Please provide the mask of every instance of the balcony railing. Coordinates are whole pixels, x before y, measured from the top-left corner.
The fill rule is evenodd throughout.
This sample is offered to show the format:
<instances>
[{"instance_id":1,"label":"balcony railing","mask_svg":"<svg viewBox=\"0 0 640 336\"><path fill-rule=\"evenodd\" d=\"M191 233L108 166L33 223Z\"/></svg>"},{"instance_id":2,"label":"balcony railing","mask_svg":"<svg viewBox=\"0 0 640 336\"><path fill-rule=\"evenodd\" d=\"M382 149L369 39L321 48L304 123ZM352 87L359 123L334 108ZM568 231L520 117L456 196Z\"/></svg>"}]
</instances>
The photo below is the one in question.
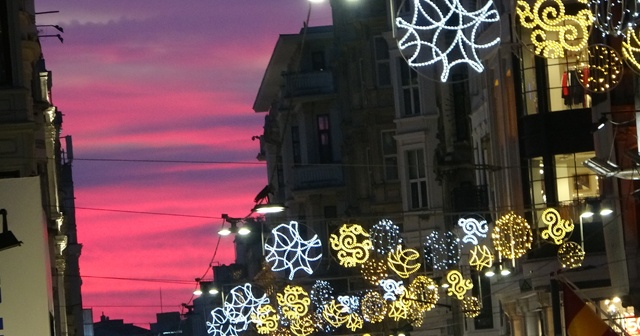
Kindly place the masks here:
<instances>
[{"instance_id":1,"label":"balcony railing","mask_svg":"<svg viewBox=\"0 0 640 336\"><path fill-rule=\"evenodd\" d=\"M343 171L340 165L331 166L317 165L312 165L310 166L299 166L294 168L294 173L293 190L300 190L320 188L343 186L344 182Z\"/></svg>"},{"instance_id":2,"label":"balcony railing","mask_svg":"<svg viewBox=\"0 0 640 336\"><path fill-rule=\"evenodd\" d=\"M335 92L333 81L333 74L329 71L317 71L319 72L301 73L293 73L285 74L286 86L286 93L288 97L296 97L309 95L330 94Z\"/></svg>"}]
</instances>

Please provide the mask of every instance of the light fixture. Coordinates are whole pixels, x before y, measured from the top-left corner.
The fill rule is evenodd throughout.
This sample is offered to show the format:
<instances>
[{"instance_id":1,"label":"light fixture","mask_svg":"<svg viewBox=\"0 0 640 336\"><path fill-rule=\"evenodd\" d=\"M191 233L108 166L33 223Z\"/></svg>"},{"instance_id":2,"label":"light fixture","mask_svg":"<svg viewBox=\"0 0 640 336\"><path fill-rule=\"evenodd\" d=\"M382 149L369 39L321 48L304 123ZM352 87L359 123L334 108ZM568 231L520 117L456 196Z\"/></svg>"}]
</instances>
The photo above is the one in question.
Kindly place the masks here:
<instances>
[{"instance_id":1,"label":"light fixture","mask_svg":"<svg viewBox=\"0 0 640 336\"><path fill-rule=\"evenodd\" d=\"M57 37L60 41L62 44L64 41L64 40L62 36L60 35L62 34L48 34L46 35L38 35L38 37Z\"/></svg>"},{"instance_id":2,"label":"light fixture","mask_svg":"<svg viewBox=\"0 0 640 336\"><path fill-rule=\"evenodd\" d=\"M37 25L37 27L52 27L59 31L60 32L64 33L64 29L60 26L58 25Z\"/></svg>"},{"instance_id":3,"label":"light fixture","mask_svg":"<svg viewBox=\"0 0 640 336\"><path fill-rule=\"evenodd\" d=\"M200 296L206 293L210 295L215 295L219 294L219 291L216 285L213 281L202 281L201 279L197 278L196 277L196 281L198 284L198 288L197 288L193 291L193 295Z\"/></svg>"},{"instance_id":4,"label":"light fixture","mask_svg":"<svg viewBox=\"0 0 640 336\"><path fill-rule=\"evenodd\" d=\"M18 240L12 232L8 230L7 213L7 209L0 209L0 215L2 215L2 225L3 230L0 234L0 251L3 250L19 246L22 244L22 241L18 241Z\"/></svg>"},{"instance_id":5,"label":"light fixture","mask_svg":"<svg viewBox=\"0 0 640 336\"><path fill-rule=\"evenodd\" d=\"M591 205L587 204L584 211L580 214L580 217L583 218L591 218L594 214L594 212L592 210L592 209Z\"/></svg>"},{"instance_id":6,"label":"light fixture","mask_svg":"<svg viewBox=\"0 0 640 336\"><path fill-rule=\"evenodd\" d=\"M597 174L602 175L606 177L610 177L615 175L620 172L620 168L615 164L610 161L602 159L597 157L593 157L583 162L584 167L585 166Z\"/></svg>"},{"instance_id":7,"label":"light fixture","mask_svg":"<svg viewBox=\"0 0 640 336\"><path fill-rule=\"evenodd\" d=\"M484 274L485 274L485 276L490 278L494 276L495 276L495 269L492 265L492 267L490 267L486 270Z\"/></svg>"},{"instance_id":8,"label":"light fixture","mask_svg":"<svg viewBox=\"0 0 640 336\"><path fill-rule=\"evenodd\" d=\"M612 212L613 214L613 210L609 208L602 208L599 213L600 213L601 216L606 216L611 214Z\"/></svg>"},{"instance_id":9,"label":"light fixture","mask_svg":"<svg viewBox=\"0 0 640 336\"><path fill-rule=\"evenodd\" d=\"M503 276L507 276L511 274L511 272L508 266L506 266L500 265L500 274Z\"/></svg>"},{"instance_id":10,"label":"light fixture","mask_svg":"<svg viewBox=\"0 0 640 336\"><path fill-rule=\"evenodd\" d=\"M230 217L226 214L222 214L221 216L226 222L230 223L230 228L224 227L217 233L222 236L227 236L233 233L234 234L243 235L248 235L252 231L246 226L238 228L237 223L243 220L240 218L236 218Z\"/></svg>"},{"instance_id":11,"label":"light fixture","mask_svg":"<svg viewBox=\"0 0 640 336\"><path fill-rule=\"evenodd\" d=\"M274 190L273 186L269 184L262 189L256 196L254 199L255 205L252 210L252 212L263 214L272 213L276 213L284 211L286 207L279 203L272 202L269 195L273 195Z\"/></svg>"},{"instance_id":12,"label":"light fixture","mask_svg":"<svg viewBox=\"0 0 640 336\"><path fill-rule=\"evenodd\" d=\"M608 118L604 115L600 117L598 121L592 124L592 128L591 131L594 132L604 128L604 127L608 121Z\"/></svg>"}]
</instances>

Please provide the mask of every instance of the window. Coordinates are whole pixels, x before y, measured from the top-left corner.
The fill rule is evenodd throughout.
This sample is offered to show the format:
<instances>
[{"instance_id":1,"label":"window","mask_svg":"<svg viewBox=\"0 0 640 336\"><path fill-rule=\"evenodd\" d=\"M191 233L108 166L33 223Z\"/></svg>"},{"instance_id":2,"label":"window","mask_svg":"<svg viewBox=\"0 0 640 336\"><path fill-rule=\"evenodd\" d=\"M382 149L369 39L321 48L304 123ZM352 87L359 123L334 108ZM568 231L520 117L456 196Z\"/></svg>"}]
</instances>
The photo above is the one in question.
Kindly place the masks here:
<instances>
[{"instance_id":1,"label":"window","mask_svg":"<svg viewBox=\"0 0 640 336\"><path fill-rule=\"evenodd\" d=\"M374 38L375 57L376 65L377 87L383 87L390 86L391 84L390 68L389 61L389 52L388 45L385 39L381 35Z\"/></svg>"},{"instance_id":2,"label":"window","mask_svg":"<svg viewBox=\"0 0 640 336\"><path fill-rule=\"evenodd\" d=\"M384 180L388 181L398 180L397 153L396 141L394 140L395 131L381 131L382 151L383 156L384 176Z\"/></svg>"},{"instance_id":3,"label":"window","mask_svg":"<svg viewBox=\"0 0 640 336\"><path fill-rule=\"evenodd\" d=\"M8 85L12 84L12 76L11 51L9 39L10 35L8 23L8 17L7 0L0 0L0 85Z\"/></svg>"},{"instance_id":4,"label":"window","mask_svg":"<svg viewBox=\"0 0 640 336\"><path fill-rule=\"evenodd\" d=\"M312 67L313 71L324 71L325 69L325 61L324 52L322 51L317 51L312 53Z\"/></svg>"},{"instance_id":5,"label":"window","mask_svg":"<svg viewBox=\"0 0 640 336\"><path fill-rule=\"evenodd\" d=\"M406 150L406 165L407 169L409 201L410 209L417 209L427 207L427 193L426 170L424 155L424 149Z\"/></svg>"},{"instance_id":6,"label":"window","mask_svg":"<svg viewBox=\"0 0 640 336\"><path fill-rule=\"evenodd\" d=\"M414 116L420 114L419 87L418 86L418 76L417 72L409 67L407 63L403 58L399 57L398 61L400 72L401 95L400 93L402 116Z\"/></svg>"},{"instance_id":7,"label":"window","mask_svg":"<svg viewBox=\"0 0 640 336\"><path fill-rule=\"evenodd\" d=\"M295 165L297 165L301 164L301 147L300 142L299 127L297 126L292 126L291 129L292 149L293 157L293 161Z\"/></svg>"},{"instance_id":8,"label":"window","mask_svg":"<svg viewBox=\"0 0 640 336\"><path fill-rule=\"evenodd\" d=\"M330 131L329 115L325 114L321 115L318 115L317 120L318 139L319 149L319 155L321 163L328 163L332 162L332 149Z\"/></svg>"}]
</instances>

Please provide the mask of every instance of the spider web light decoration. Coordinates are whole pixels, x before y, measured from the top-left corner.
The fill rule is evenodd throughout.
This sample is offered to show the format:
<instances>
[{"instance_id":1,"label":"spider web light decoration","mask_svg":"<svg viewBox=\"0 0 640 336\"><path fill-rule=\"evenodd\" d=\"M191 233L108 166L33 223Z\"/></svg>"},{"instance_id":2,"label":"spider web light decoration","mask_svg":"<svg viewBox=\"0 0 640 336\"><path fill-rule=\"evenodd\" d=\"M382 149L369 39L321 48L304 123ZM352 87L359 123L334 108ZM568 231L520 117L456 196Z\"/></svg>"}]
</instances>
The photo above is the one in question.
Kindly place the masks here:
<instances>
[{"instance_id":1,"label":"spider web light decoration","mask_svg":"<svg viewBox=\"0 0 640 336\"><path fill-rule=\"evenodd\" d=\"M383 219L373 226L370 231L370 239L372 243L374 251L378 254L383 256L395 250L397 246L402 243L402 238L400 235L400 230L398 226L394 224L391 220Z\"/></svg>"},{"instance_id":2,"label":"spider web light decoration","mask_svg":"<svg viewBox=\"0 0 640 336\"><path fill-rule=\"evenodd\" d=\"M235 326L232 325L229 320L229 317L223 308L219 307L211 310L212 321L206 321L208 335L217 336L238 336L238 331Z\"/></svg>"},{"instance_id":3,"label":"spider web light decoration","mask_svg":"<svg viewBox=\"0 0 640 336\"><path fill-rule=\"evenodd\" d=\"M553 241L557 245L563 244L564 240L568 233L572 232L574 228L574 223L570 220L562 219L558 211L552 208L547 208L549 209L544 210L541 216L541 220L543 224L547 225L547 228L541 232L541 237L544 239Z\"/></svg>"},{"instance_id":4,"label":"spider web light decoration","mask_svg":"<svg viewBox=\"0 0 640 336\"><path fill-rule=\"evenodd\" d=\"M471 217L467 218L460 218L457 225L461 227L465 234L462 240L465 244L479 245L479 238L486 238L489 228L486 220Z\"/></svg>"},{"instance_id":5,"label":"spider web light decoration","mask_svg":"<svg viewBox=\"0 0 640 336\"><path fill-rule=\"evenodd\" d=\"M425 238L424 249L424 253L425 261L435 270L445 270L457 264L460 259L461 249L461 244L459 239L451 232L446 232L442 234L437 231L433 231Z\"/></svg>"},{"instance_id":6,"label":"spider web light decoration","mask_svg":"<svg viewBox=\"0 0 640 336\"><path fill-rule=\"evenodd\" d=\"M268 253L265 259L271 266L271 270L275 272L284 271L288 273L289 280L293 280L297 272L301 271L308 274L312 274L316 265L322 257L322 245L320 240L316 234L311 239L305 240L300 236L298 222L292 221L288 224L281 224L272 230L270 237L265 245L265 249Z\"/></svg>"},{"instance_id":7,"label":"spider web light decoration","mask_svg":"<svg viewBox=\"0 0 640 336\"><path fill-rule=\"evenodd\" d=\"M224 304L224 311L228 318L230 323L233 324L238 332L246 330L251 320L251 315L258 315L258 307L270 303L269 298L265 295L256 297L254 294L255 291L250 283L234 287L229 293L225 303Z\"/></svg>"},{"instance_id":8,"label":"spider web light decoration","mask_svg":"<svg viewBox=\"0 0 640 336\"><path fill-rule=\"evenodd\" d=\"M459 64L466 64L480 74L484 69L478 54L478 49L485 49L499 46L500 36L490 36L485 43L481 43L480 33L490 24L499 22L499 15L491 0L479 9L475 11L469 11L463 7L460 0L445 0L436 2L429 0L412 0L414 10L411 18L396 17L396 24L400 38L398 42L398 46L410 66L419 72L425 67L440 63L440 81L446 82L453 67Z\"/></svg>"}]
</instances>

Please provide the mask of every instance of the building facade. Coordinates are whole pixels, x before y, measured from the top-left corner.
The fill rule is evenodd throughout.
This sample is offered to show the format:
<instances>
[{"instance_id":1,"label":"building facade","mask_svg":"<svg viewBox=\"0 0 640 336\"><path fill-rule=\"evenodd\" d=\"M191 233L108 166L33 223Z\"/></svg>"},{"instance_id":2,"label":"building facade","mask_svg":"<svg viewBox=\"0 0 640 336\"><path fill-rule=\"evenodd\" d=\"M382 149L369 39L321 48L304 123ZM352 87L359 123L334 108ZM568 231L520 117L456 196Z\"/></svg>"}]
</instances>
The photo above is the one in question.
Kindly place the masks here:
<instances>
[{"instance_id":1,"label":"building facade","mask_svg":"<svg viewBox=\"0 0 640 336\"><path fill-rule=\"evenodd\" d=\"M0 207L6 211L6 220L8 227L22 243L0 253L2 296L0 310L2 333L14 335L84 335L78 264L81 247L77 240L73 202L73 186L71 176L72 152L70 138L61 143L62 114L51 102L51 72L46 69L39 40L34 1L0 1L0 129L0 183L4 185Z\"/></svg>"}]
</instances>

